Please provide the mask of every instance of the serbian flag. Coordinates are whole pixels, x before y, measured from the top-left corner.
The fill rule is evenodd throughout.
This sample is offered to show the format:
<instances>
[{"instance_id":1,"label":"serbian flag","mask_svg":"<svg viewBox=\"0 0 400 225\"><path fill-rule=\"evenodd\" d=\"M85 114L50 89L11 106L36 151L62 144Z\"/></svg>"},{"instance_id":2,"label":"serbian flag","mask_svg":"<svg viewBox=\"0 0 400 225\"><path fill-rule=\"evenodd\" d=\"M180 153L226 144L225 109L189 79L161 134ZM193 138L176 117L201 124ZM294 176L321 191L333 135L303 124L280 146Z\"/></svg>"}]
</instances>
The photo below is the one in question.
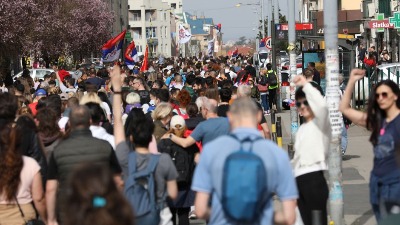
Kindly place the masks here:
<instances>
[{"instance_id":1,"label":"serbian flag","mask_svg":"<svg viewBox=\"0 0 400 225\"><path fill-rule=\"evenodd\" d=\"M102 58L103 62L112 62L118 60L119 57L121 52L125 36L126 32L126 30L125 30L115 37L111 39L104 44L102 48Z\"/></svg>"},{"instance_id":2,"label":"serbian flag","mask_svg":"<svg viewBox=\"0 0 400 225\"><path fill-rule=\"evenodd\" d=\"M264 39L261 39L259 46L261 48L265 48L266 46L266 44L267 38L262 38Z\"/></svg>"},{"instance_id":3,"label":"serbian flag","mask_svg":"<svg viewBox=\"0 0 400 225\"><path fill-rule=\"evenodd\" d=\"M140 69L141 72L143 72L147 70L148 68L148 45L146 45L146 48L143 61L142 65Z\"/></svg>"},{"instance_id":4,"label":"serbian flag","mask_svg":"<svg viewBox=\"0 0 400 225\"><path fill-rule=\"evenodd\" d=\"M132 70L134 66L135 62L139 61L138 58L138 56L136 48L134 41L132 41L128 47L125 52L125 63L130 70Z\"/></svg>"},{"instance_id":5,"label":"serbian flag","mask_svg":"<svg viewBox=\"0 0 400 225\"><path fill-rule=\"evenodd\" d=\"M232 54L232 58L236 58L238 55L238 48L236 47Z\"/></svg>"},{"instance_id":6,"label":"serbian flag","mask_svg":"<svg viewBox=\"0 0 400 225\"><path fill-rule=\"evenodd\" d=\"M220 23L216 25L215 24L214 28L217 29L218 33L222 31L221 30L222 27Z\"/></svg>"}]
</instances>

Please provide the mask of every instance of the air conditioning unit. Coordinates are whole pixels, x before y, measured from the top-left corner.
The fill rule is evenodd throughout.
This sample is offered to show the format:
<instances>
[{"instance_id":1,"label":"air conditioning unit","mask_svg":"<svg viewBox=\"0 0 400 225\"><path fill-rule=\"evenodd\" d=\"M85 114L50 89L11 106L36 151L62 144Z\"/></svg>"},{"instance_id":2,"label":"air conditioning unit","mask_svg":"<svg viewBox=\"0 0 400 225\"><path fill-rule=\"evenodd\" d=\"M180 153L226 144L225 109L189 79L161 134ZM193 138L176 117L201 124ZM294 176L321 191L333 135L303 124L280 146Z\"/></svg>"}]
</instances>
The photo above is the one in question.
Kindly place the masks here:
<instances>
[{"instance_id":1,"label":"air conditioning unit","mask_svg":"<svg viewBox=\"0 0 400 225\"><path fill-rule=\"evenodd\" d=\"M309 10L312 11L317 11L318 9L318 3L316 2L310 2L309 5Z\"/></svg>"},{"instance_id":2,"label":"air conditioning unit","mask_svg":"<svg viewBox=\"0 0 400 225\"><path fill-rule=\"evenodd\" d=\"M398 11L399 9L399 2L396 0L392 0L390 3L392 13L394 11Z\"/></svg>"},{"instance_id":3,"label":"air conditioning unit","mask_svg":"<svg viewBox=\"0 0 400 225\"><path fill-rule=\"evenodd\" d=\"M375 3L369 3L368 6L368 14L367 14L369 18L371 18L375 17L376 9Z\"/></svg>"}]
</instances>

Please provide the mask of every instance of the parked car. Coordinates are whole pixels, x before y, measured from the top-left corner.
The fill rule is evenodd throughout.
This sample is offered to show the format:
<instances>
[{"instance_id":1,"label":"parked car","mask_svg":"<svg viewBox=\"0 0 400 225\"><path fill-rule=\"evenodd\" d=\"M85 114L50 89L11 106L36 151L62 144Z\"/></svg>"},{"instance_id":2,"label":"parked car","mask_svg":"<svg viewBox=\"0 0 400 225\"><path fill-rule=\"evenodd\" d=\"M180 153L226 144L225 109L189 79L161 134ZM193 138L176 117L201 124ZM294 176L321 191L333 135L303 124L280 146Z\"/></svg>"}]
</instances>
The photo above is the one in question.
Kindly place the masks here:
<instances>
[{"instance_id":1,"label":"parked car","mask_svg":"<svg viewBox=\"0 0 400 225\"><path fill-rule=\"evenodd\" d=\"M48 75L55 71L53 69L49 69L45 68L46 69L29 69L30 73L30 75L33 79L37 78L39 79L43 79L45 75ZM13 78L17 78L21 76L22 76L23 71L21 71L13 76ZM75 73L72 71L68 71L71 75Z\"/></svg>"},{"instance_id":2,"label":"parked car","mask_svg":"<svg viewBox=\"0 0 400 225\"><path fill-rule=\"evenodd\" d=\"M385 64L377 66L377 70L374 71L369 78L367 76L362 79L355 84L355 90L354 92L356 101L363 101L368 99L369 97L370 92L370 88L372 89L373 85L380 81L389 79L393 81L399 85L400 77L399 78L400 72L400 63L391 63L389 64ZM371 84L370 86L370 82L371 80Z\"/></svg>"}]
</instances>

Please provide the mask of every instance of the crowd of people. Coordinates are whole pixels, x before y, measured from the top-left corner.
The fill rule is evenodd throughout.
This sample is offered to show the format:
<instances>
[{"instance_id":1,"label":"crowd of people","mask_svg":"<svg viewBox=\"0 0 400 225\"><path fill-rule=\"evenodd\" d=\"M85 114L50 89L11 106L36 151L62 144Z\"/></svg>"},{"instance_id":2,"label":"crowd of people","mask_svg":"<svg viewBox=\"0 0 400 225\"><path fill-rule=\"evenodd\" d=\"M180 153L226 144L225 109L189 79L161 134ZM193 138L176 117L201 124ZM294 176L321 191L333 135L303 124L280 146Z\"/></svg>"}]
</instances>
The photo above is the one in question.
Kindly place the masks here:
<instances>
[{"instance_id":1,"label":"crowd of people","mask_svg":"<svg viewBox=\"0 0 400 225\"><path fill-rule=\"evenodd\" d=\"M293 80L297 86L296 103L303 122L296 136L295 155L291 162L286 153L270 140L271 136L265 116L276 107L276 96L279 85L277 75L270 64L257 75L251 58L231 59L227 57L200 59L192 58L162 58L150 62L147 71L140 71L138 65L131 70L117 64L100 69L77 67L73 75L53 64L54 72L40 80L30 78L28 69L0 94L0 212L0 224L22 224L38 218L48 225L102 224L107 225L145 224L188 225L191 218L206 219L209 224L236 224L243 221L250 224L294 224L297 206L304 224L311 225L313 210L322 212L322 224L327 224L327 201L329 192L323 171L327 170L327 153L329 148L331 128L328 110L323 91L315 79L315 65L309 65L302 76L296 76ZM381 219L380 202L398 203L400 199L398 164L394 153L399 143L400 116L399 87L391 81L382 81L371 94L367 113L350 109L350 101L355 82L366 74L363 70L353 70L341 102L341 111L350 120L371 130L371 142L374 146L375 159L371 179L371 202L377 219ZM282 204L282 209L274 212L272 195L277 195ZM238 152L247 156L235 157Z\"/></svg>"}]
</instances>

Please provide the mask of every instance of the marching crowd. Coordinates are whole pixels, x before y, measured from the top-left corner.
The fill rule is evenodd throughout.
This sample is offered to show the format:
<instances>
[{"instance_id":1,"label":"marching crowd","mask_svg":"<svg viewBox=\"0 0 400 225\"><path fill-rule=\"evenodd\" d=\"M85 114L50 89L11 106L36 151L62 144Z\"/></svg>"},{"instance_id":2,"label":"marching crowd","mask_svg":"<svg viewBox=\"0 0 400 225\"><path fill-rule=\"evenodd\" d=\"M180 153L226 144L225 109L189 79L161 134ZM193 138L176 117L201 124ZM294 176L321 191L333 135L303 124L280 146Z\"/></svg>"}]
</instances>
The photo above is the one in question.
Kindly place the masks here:
<instances>
[{"instance_id":1,"label":"marching crowd","mask_svg":"<svg viewBox=\"0 0 400 225\"><path fill-rule=\"evenodd\" d=\"M55 72L40 79L31 79L28 69L8 86L1 80L0 110L0 225L19 224L100 224L187 225L192 218L206 219L209 224L292 224L300 218L305 225L311 224L313 211L321 211L322 224L327 224L327 202L329 191L323 171L328 170L327 159L331 130L328 108L319 85L312 81L315 71L306 68L303 76L296 76L293 80L298 88L296 92L296 104L303 121L296 135L295 154L291 162L286 153L270 140L270 132L265 118L276 105L276 95L279 84L277 75L269 64L257 75L250 56L231 60L227 57L198 59L194 57L188 58L161 58L150 62L147 71L140 71L138 65L131 69L115 64L101 69L77 67L73 74L53 64ZM381 219L381 202L396 204L400 201L400 173L396 159L396 150L400 141L400 89L391 81L381 81L370 95L368 112L360 112L349 107L355 82L365 75L364 70L353 70L339 108L347 119L372 131L370 140L374 147L374 167L371 173L371 204L377 219ZM281 210L274 211L273 196L277 196L282 205ZM296 206L300 216L296 216Z\"/></svg>"}]
</instances>

